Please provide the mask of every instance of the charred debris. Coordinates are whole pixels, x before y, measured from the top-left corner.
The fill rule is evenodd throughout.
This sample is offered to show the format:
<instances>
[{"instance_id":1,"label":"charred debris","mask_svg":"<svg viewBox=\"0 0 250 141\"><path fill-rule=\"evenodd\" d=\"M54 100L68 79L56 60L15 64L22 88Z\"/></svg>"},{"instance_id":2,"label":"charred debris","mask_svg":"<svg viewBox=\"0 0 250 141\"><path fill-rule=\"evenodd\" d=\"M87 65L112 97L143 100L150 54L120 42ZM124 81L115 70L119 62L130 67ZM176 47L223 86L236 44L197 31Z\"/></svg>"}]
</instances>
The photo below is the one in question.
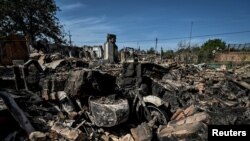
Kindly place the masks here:
<instances>
[{"instance_id":1,"label":"charred debris","mask_svg":"<svg viewBox=\"0 0 250 141\"><path fill-rule=\"evenodd\" d=\"M97 53L103 49L96 47L96 52L92 49L78 50L79 57L73 57L71 50L64 51L71 54L67 56L60 51L47 53L43 52L34 52L29 54L29 59L20 61L20 58L9 57L9 60L2 60L1 64L6 64L0 67L0 134L0 139L6 141L16 141L23 140L42 141L46 140L71 141L93 140L116 141L187 140L207 140L207 126L211 124L216 125L229 125L250 124L250 103L249 99L250 83L250 65L232 70L220 69L222 70L216 70L208 68L204 65L178 64L175 62L159 62L157 56L129 54L126 52L121 53L121 59L123 63L119 63L117 48L115 44L115 35L110 34L107 38L102 54ZM7 50L9 47L5 45L0 48Z\"/></svg>"}]
</instances>

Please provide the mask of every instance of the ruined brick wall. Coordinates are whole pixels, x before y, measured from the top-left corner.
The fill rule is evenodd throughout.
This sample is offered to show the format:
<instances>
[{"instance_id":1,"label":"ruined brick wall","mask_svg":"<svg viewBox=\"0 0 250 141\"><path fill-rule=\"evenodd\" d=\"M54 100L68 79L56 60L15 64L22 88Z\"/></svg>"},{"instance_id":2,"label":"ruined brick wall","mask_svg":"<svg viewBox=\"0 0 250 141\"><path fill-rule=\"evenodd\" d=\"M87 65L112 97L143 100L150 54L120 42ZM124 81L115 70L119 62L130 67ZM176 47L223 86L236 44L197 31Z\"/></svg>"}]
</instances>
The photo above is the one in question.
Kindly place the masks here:
<instances>
[{"instance_id":1,"label":"ruined brick wall","mask_svg":"<svg viewBox=\"0 0 250 141\"><path fill-rule=\"evenodd\" d=\"M182 63L198 63L198 56L196 54L188 52L183 52L179 54L175 57L175 59L176 61Z\"/></svg>"},{"instance_id":2,"label":"ruined brick wall","mask_svg":"<svg viewBox=\"0 0 250 141\"><path fill-rule=\"evenodd\" d=\"M3 40L2 41L0 47L0 65L12 65L12 61L15 60L22 60L27 61L29 57L29 54L25 38L21 36L15 35L11 35L9 36Z\"/></svg>"},{"instance_id":3,"label":"ruined brick wall","mask_svg":"<svg viewBox=\"0 0 250 141\"><path fill-rule=\"evenodd\" d=\"M215 61L220 62L246 62L250 61L250 52L230 52L226 53L219 53L215 55Z\"/></svg>"}]
</instances>

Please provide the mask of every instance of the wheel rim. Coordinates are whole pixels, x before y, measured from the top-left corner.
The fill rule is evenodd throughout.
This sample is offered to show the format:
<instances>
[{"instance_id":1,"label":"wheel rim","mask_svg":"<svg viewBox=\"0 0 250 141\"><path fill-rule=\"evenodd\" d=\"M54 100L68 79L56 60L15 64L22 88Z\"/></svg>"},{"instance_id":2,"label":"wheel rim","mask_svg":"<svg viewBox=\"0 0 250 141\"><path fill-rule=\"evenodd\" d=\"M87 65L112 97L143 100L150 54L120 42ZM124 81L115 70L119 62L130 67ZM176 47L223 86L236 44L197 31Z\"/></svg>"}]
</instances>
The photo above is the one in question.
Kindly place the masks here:
<instances>
[{"instance_id":1,"label":"wheel rim","mask_svg":"<svg viewBox=\"0 0 250 141\"><path fill-rule=\"evenodd\" d=\"M146 120L148 122L154 118L156 115L156 124L159 125L167 124L167 120L166 113L161 109L153 105L147 105L147 108L150 114L151 114L150 117L152 118L148 119L147 116L148 118L146 111L142 108L144 107L140 107L138 111L137 112L139 119L143 121L144 120Z\"/></svg>"}]
</instances>

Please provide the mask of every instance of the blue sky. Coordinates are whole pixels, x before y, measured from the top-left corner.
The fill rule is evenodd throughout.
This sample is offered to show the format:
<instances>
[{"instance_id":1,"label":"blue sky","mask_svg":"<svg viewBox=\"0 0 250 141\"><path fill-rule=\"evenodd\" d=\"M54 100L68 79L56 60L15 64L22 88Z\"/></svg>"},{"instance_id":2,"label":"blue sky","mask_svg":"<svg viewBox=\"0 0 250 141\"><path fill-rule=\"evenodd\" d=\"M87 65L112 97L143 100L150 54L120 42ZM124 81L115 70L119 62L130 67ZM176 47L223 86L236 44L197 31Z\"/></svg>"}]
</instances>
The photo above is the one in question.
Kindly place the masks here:
<instances>
[{"instance_id":1,"label":"blue sky","mask_svg":"<svg viewBox=\"0 0 250 141\"><path fill-rule=\"evenodd\" d=\"M148 49L155 46L155 39L158 38L158 49L162 46L164 50L171 49L176 49L178 42L182 41L189 42L189 38L181 38L184 37L189 37L191 29L191 22L193 22L191 44L196 44L200 45L209 39L219 38L223 40L227 43L250 43L250 0L56 0L56 4L62 10L57 13L60 22L64 27L65 31L71 31L73 44L80 46L85 45L101 45L105 42L107 33L113 33L117 35L117 44L119 48L127 46L132 47L140 47L142 49ZM222 35L214 35L214 34L238 32L242 31L248 31L243 33ZM214 36L196 37L201 35L212 35Z\"/></svg>"}]
</instances>

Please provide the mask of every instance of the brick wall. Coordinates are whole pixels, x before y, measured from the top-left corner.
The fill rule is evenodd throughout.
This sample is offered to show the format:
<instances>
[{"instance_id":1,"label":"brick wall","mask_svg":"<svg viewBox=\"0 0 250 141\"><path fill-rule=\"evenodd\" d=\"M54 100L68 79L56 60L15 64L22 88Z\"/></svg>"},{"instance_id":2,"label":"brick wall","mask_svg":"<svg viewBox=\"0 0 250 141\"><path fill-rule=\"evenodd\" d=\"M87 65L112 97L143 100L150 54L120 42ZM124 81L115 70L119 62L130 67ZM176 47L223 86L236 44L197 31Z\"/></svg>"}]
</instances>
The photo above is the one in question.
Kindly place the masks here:
<instances>
[{"instance_id":1,"label":"brick wall","mask_svg":"<svg viewBox=\"0 0 250 141\"><path fill-rule=\"evenodd\" d=\"M215 61L220 62L246 62L250 61L250 52L230 52L226 53L219 53L215 55Z\"/></svg>"}]
</instances>

